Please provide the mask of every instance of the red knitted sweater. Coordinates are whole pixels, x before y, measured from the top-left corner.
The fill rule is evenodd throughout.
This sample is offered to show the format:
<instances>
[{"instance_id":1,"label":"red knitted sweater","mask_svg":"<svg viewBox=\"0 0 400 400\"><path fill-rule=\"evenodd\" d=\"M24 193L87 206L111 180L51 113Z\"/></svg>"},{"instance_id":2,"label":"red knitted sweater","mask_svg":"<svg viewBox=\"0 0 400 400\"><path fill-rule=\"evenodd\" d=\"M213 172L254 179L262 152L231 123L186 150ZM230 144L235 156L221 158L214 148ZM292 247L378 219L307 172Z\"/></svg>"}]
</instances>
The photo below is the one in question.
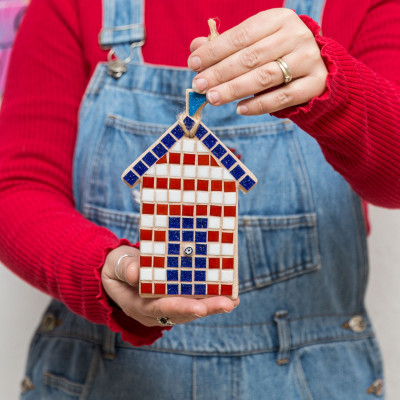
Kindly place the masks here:
<instances>
[{"instance_id":1,"label":"red knitted sweater","mask_svg":"<svg viewBox=\"0 0 400 400\"><path fill-rule=\"evenodd\" d=\"M101 285L99 273L107 252L122 243L111 232L84 219L74 208L71 183L72 160L77 130L77 113L81 98L95 65L106 58L106 53L99 49L97 38L101 23L101 0L32 0L15 43L0 118L0 259L17 274L34 286L65 303L71 310L96 323L106 324L115 331L121 332L124 339L135 345L150 344L161 335L161 328L147 328L127 317L109 303ZM303 107L297 107L278 113L279 117L288 117L318 141L327 159L346 179L357 193L369 202L386 207L400 207L400 4L399 0L367 0L363 1L327 0L322 23L323 36L317 39L329 71L327 92ZM220 17L220 33L263 9L282 6L282 0L256 0L244 2L240 0L204 0L197 2L182 0L146 0L145 17L147 37L143 52L145 62L185 67L191 39L199 35L207 35L206 20L210 17ZM311 30L317 31L314 22L304 19ZM179 28L171 22L179 19Z\"/></svg>"}]
</instances>

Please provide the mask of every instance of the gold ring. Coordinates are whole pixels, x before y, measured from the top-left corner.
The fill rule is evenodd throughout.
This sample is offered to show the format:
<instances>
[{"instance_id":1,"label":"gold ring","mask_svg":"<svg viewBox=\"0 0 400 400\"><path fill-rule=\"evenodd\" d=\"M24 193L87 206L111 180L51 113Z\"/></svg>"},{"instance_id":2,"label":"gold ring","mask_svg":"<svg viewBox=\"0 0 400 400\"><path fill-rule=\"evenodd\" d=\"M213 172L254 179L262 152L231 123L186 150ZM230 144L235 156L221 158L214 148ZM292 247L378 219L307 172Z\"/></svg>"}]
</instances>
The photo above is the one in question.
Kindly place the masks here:
<instances>
[{"instance_id":1,"label":"gold ring","mask_svg":"<svg viewBox=\"0 0 400 400\"><path fill-rule=\"evenodd\" d=\"M279 66L282 71L284 78L284 83L287 84L292 81L292 74L286 62L281 58L277 58L275 61Z\"/></svg>"}]
</instances>

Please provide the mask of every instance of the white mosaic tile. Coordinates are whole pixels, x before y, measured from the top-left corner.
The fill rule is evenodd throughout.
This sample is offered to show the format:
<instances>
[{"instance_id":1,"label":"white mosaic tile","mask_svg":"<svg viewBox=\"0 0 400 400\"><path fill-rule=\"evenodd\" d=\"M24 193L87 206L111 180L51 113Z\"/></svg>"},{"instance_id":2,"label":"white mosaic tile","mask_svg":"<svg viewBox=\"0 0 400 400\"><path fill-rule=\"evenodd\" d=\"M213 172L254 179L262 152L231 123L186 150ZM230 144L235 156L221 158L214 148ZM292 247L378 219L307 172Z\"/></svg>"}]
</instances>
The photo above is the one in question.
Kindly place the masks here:
<instances>
[{"instance_id":1,"label":"white mosaic tile","mask_svg":"<svg viewBox=\"0 0 400 400\"><path fill-rule=\"evenodd\" d=\"M170 150L170 151L179 152L181 151L182 145L182 141L177 141L172 147Z\"/></svg>"},{"instance_id":2,"label":"white mosaic tile","mask_svg":"<svg viewBox=\"0 0 400 400\"><path fill-rule=\"evenodd\" d=\"M185 165L184 168L184 177L189 178L195 178L196 176L196 166L192 165Z\"/></svg>"},{"instance_id":3,"label":"white mosaic tile","mask_svg":"<svg viewBox=\"0 0 400 400\"><path fill-rule=\"evenodd\" d=\"M197 170L197 174L198 178L204 179L208 179L210 175L210 167L208 166L198 166Z\"/></svg>"},{"instance_id":4,"label":"white mosaic tile","mask_svg":"<svg viewBox=\"0 0 400 400\"><path fill-rule=\"evenodd\" d=\"M225 168L221 167L211 167L211 178L214 179L222 179L223 175L223 170L225 170Z\"/></svg>"},{"instance_id":5,"label":"white mosaic tile","mask_svg":"<svg viewBox=\"0 0 400 400\"><path fill-rule=\"evenodd\" d=\"M140 249L141 253L148 254L152 254L153 248L153 242L151 241L141 241L140 244Z\"/></svg>"},{"instance_id":6,"label":"white mosaic tile","mask_svg":"<svg viewBox=\"0 0 400 400\"><path fill-rule=\"evenodd\" d=\"M153 176L155 173L155 167L154 165L152 166L146 171L145 175L149 175Z\"/></svg>"},{"instance_id":7,"label":"white mosaic tile","mask_svg":"<svg viewBox=\"0 0 400 400\"><path fill-rule=\"evenodd\" d=\"M209 149L199 141L197 141L197 152L202 153L209 153Z\"/></svg>"},{"instance_id":8,"label":"white mosaic tile","mask_svg":"<svg viewBox=\"0 0 400 400\"><path fill-rule=\"evenodd\" d=\"M143 227L152 227L153 225L153 215L148 215L142 214L140 218L140 226Z\"/></svg>"},{"instance_id":9,"label":"white mosaic tile","mask_svg":"<svg viewBox=\"0 0 400 400\"><path fill-rule=\"evenodd\" d=\"M181 165L176 165L170 164L170 176L173 177L181 177L182 173L182 169Z\"/></svg>"},{"instance_id":10,"label":"white mosaic tile","mask_svg":"<svg viewBox=\"0 0 400 400\"><path fill-rule=\"evenodd\" d=\"M224 204L229 205L235 205L236 203L236 196L237 196L236 192L225 192L224 195Z\"/></svg>"},{"instance_id":11,"label":"white mosaic tile","mask_svg":"<svg viewBox=\"0 0 400 400\"><path fill-rule=\"evenodd\" d=\"M167 216L163 215L156 215L155 218L155 224L153 224L157 227L167 227ZM146 226L148 226L147 224Z\"/></svg>"},{"instance_id":12,"label":"white mosaic tile","mask_svg":"<svg viewBox=\"0 0 400 400\"><path fill-rule=\"evenodd\" d=\"M209 193L204 191L197 191L197 203L204 204L208 204L209 202Z\"/></svg>"},{"instance_id":13,"label":"white mosaic tile","mask_svg":"<svg viewBox=\"0 0 400 400\"><path fill-rule=\"evenodd\" d=\"M152 189L142 189L142 201L145 202L153 202L154 200L154 190Z\"/></svg>"},{"instance_id":14,"label":"white mosaic tile","mask_svg":"<svg viewBox=\"0 0 400 400\"><path fill-rule=\"evenodd\" d=\"M149 268L144 267L140 268L140 280L149 281L153 280L152 279L152 268Z\"/></svg>"},{"instance_id":15,"label":"white mosaic tile","mask_svg":"<svg viewBox=\"0 0 400 400\"><path fill-rule=\"evenodd\" d=\"M208 246L208 255L220 255L220 244L218 243L210 243Z\"/></svg>"},{"instance_id":16,"label":"white mosaic tile","mask_svg":"<svg viewBox=\"0 0 400 400\"><path fill-rule=\"evenodd\" d=\"M217 217L209 217L208 220L208 227L211 229L219 229L220 227L221 222L221 218Z\"/></svg>"},{"instance_id":17,"label":"white mosaic tile","mask_svg":"<svg viewBox=\"0 0 400 400\"><path fill-rule=\"evenodd\" d=\"M183 202L186 203L194 203L196 200L196 192L194 191L183 191Z\"/></svg>"},{"instance_id":18,"label":"white mosaic tile","mask_svg":"<svg viewBox=\"0 0 400 400\"><path fill-rule=\"evenodd\" d=\"M224 269L226 270L221 270L221 281L224 282L233 282L233 270L228 270Z\"/></svg>"},{"instance_id":19,"label":"white mosaic tile","mask_svg":"<svg viewBox=\"0 0 400 400\"><path fill-rule=\"evenodd\" d=\"M161 255L165 255L165 243L161 242L154 242L154 254Z\"/></svg>"},{"instance_id":20,"label":"white mosaic tile","mask_svg":"<svg viewBox=\"0 0 400 400\"><path fill-rule=\"evenodd\" d=\"M222 220L222 228L226 230L234 230L235 228L235 217L224 217Z\"/></svg>"},{"instance_id":21,"label":"white mosaic tile","mask_svg":"<svg viewBox=\"0 0 400 400\"><path fill-rule=\"evenodd\" d=\"M189 152L193 153L195 150L195 141L192 139L187 139L182 141L182 148L183 152L187 153Z\"/></svg>"},{"instance_id":22,"label":"white mosaic tile","mask_svg":"<svg viewBox=\"0 0 400 400\"><path fill-rule=\"evenodd\" d=\"M157 202L167 202L167 190L163 189L157 189L155 192L155 198Z\"/></svg>"},{"instance_id":23,"label":"white mosaic tile","mask_svg":"<svg viewBox=\"0 0 400 400\"><path fill-rule=\"evenodd\" d=\"M179 190L169 190L169 202L174 203L181 202L181 191Z\"/></svg>"},{"instance_id":24,"label":"white mosaic tile","mask_svg":"<svg viewBox=\"0 0 400 400\"><path fill-rule=\"evenodd\" d=\"M167 176L168 174L168 165L165 163L161 163L163 164L156 164L155 172L156 176Z\"/></svg>"},{"instance_id":25,"label":"white mosaic tile","mask_svg":"<svg viewBox=\"0 0 400 400\"><path fill-rule=\"evenodd\" d=\"M211 203L214 204L222 204L223 202L223 193L221 192L215 191L217 192L211 192Z\"/></svg>"},{"instance_id":26,"label":"white mosaic tile","mask_svg":"<svg viewBox=\"0 0 400 400\"><path fill-rule=\"evenodd\" d=\"M163 268L154 268L154 280L157 281L165 281L167 277L166 274L166 270Z\"/></svg>"},{"instance_id":27,"label":"white mosaic tile","mask_svg":"<svg viewBox=\"0 0 400 400\"><path fill-rule=\"evenodd\" d=\"M224 180L232 181L233 180L234 182L235 178L230 174L230 172L224 168L223 172L223 176Z\"/></svg>"},{"instance_id":28,"label":"white mosaic tile","mask_svg":"<svg viewBox=\"0 0 400 400\"><path fill-rule=\"evenodd\" d=\"M219 280L219 269L210 269L208 270L207 271L207 281L214 282L218 282Z\"/></svg>"},{"instance_id":29,"label":"white mosaic tile","mask_svg":"<svg viewBox=\"0 0 400 400\"><path fill-rule=\"evenodd\" d=\"M232 244L223 243L222 246L222 255L229 255L233 256L234 254L234 245Z\"/></svg>"}]
</instances>

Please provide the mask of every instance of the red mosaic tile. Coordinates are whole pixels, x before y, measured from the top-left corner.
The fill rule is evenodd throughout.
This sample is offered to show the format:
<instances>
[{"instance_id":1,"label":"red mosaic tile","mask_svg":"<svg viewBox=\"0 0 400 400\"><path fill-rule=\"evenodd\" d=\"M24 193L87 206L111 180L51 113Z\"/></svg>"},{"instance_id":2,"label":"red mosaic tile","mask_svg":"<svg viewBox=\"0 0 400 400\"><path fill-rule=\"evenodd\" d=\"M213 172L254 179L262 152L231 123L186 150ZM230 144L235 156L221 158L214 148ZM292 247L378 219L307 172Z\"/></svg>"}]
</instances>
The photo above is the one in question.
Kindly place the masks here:
<instances>
[{"instance_id":1,"label":"red mosaic tile","mask_svg":"<svg viewBox=\"0 0 400 400\"><path fill-rule=\"evenodd\" d=\"M152 257L150 256L140 256L140 267L151 267L152 265Z\"/></svg>"},{"instance_id":2,"label":"red mosaic tile","mask_svg":"<svg viewBox=\"0 0 400 400\"><path fill-rule=\"evenodd\" d=\"M157 178L156 183L156 188L161 189L167 189L168 187L168 178Z\"/></svg>"},{"instance_id":3,"label":"red mosaic tile","mask_svg":"<svg viewBox=\"0 0 400 400\"><path fill-rule=\"evenodd\" d=\"M221 295L232 296L232 285L223 285L222 283L221 288Z\"/></svg>"},{"instance_id":4,"label":"red mosaic tile","mask_svg":"<svg viewBox=\"0 0 400 400\"><path fill-rule=\"evenodd\" d=\"M168 215L168 204L157 204L157 215Z\"/></svg>"},{"instance_id":5,"label":"red mosaic tile","mask_svg":"<svg viewBox=\"0 0 400 400\"><path fill-rule=\"evenodd\" d=\"M180 216L181 214L181 206L179 205L170 205L169 207L170 211L170 215L175 216Z\"/></svg>"},{"instance_id":6,"label":"red mosaic tile","mask_svg":"<svg viewBox=\"0 0 400 400\"><path fill-rule=\"evenodd\" d=\"M208 259L209 263L209 268L219 268L220 266L220 259L218 258L210 258Z\"/></svg>"},{"instance_id":7,"label":"red mosaic tile","mask_svg":"<svg viewBox=\"0 0 400 400\"><path fill-rule=\"evenodd\" d=\"M224 206L224 216L227 217L235 217L236 215L236 206Z\"/></svg>"},{"instance_id":8,"label":"red mosaic tile","mask_svg":"<svg viewBox=\"0 0 400 400\"><path fill-rule=\"evenodd\" d=\"M182 215L185 216L193 216L194 214L194 206L192 205L182 205Z\"/></svg>"},{"instance_id":9,"label":"red mosaic tile","mask_svg":"<svg viewBox=\"0 0 400 400\"><path fill-rule=\"evenodd\" d=\"M184 179L184 190L195 190L195 180L193 179Z\"/></svg>"},{"instance_id":10,"label":"red mosaic tile","mask_svg":"<svg viewBox=\"0 0 400 400\"><path fill-rule=\"evenodd\" d=\"M213 156L210 156L210 161L211 159L210 165L213 166L219 166L217 162L216 161Z\"/></svg>"},{"instance_id":11,"label":"red mosaic tile","mask_svg":"<svg viewBox=\"0 0 400 400\"><path fill-rule=\"evenodd\" d=\"M181 162L181 153L171 153L173 152L169 153L169 163L174 164L180 164Z\"/></svg>"},{"instance_id":12,"label":"red mosaic tile","mask_svg":"<svg viewBox=\"0 0 400 400\"><path fill-rule=\"evenodd\" d=\"M207 294L210 295L219 295L219 285L213 284L208 284L207 287Z\"/></svg>"},{"instance_id":13,"label":"red mosaic tile","mask_svg":"<svg viewBox=\"0 0 400 400\"><path fill-rule=\"evenodd\" d=\"M154 204L143 203L142 206L142 214L154 214Z\"/></svg>"},{"instance_id":14,"label":"red mosaic tile","mask_svg":"<svg viewBox=\"0 0 400 400\"><path fill-rule=\"evenodd\" d=\"M220 217L222 214L222 206L211 205L210 208L210 215L212 216L216 216Z\"/></svg>"},{"instance_id":15,"label":"red mosaic tile","mask_svg":"<svg viewBox=\"0 0 400 400\"><path fill-rule=\"evenodd\" d=\"M165 262L165 257L154 257L153 266L155 267L164 268Z\"/></svg>"},{"instance_id":16,"label":"red mosaic tile","mask_svg":"<svg viewBox=\"0 0 400 400\"><path fill-rule=\"evenodd\" d=\"M192 165L196 164L195 163L195 154L184 154L184 157L183 164Z\"/></svg>"},{"instance_id":17,"label":"red mosaic tile","mask_svg":"<svg viewBox=\"0 0 400 400\"><path fill-rule=\"evenodd\" d=\"M218 180L212 180L211 183L211 190L214 191L222 191L222 181Z\"/></svg>"},{"instance_id":18,"label":"red mosaic tile","mask_svg":"<svg viewBox=\"0 0 400 400\"><path fill-rule=\"evenodd\" d=\"M152 230L148 230L142 229L140 231L140 240L152 240Z\"/></svg>"},{"instance_id":19,"label":"red mosaic tile","mask_svg":"<svg viewBox=\"0 0 400 400\"><path fill-rule=\"evenodd\" d=\"M169 189L176 189L180 190L181 188L181 179L178 179L170 178L169 187Z\"/></svg>"},{"instance_id":20,"label":"red mosaic tile","mask_svg":"<svg viewBox=\"0 0 400 400\"><path fill-rule=\"evenodd\" d=\"M197 190L208 191L209 185L209 181L207 180L197 180Z\"/></svg>"},{"instance_id":21,"label":"red mosaic tile","mask_svg":"<svg viewBox=\"0 0 400 400\"><path fill-rule=\"evenodd\" d=\"M218 242L219 240L219 231L208 231L208 241L211 242Z\"/></svg>"},{"instance_id":22,"label":"red mosaic tile","mask_svg":"<svg viewBox=\"0 0 400 400\"><path fill-rule=\"evenodd\" d=\"M156 162L158 164L167 163L167 154L166 154Z\"/></svg>"},{"instance_id":23,"label":"red mosaic tile","mask_svg":"<svg viewBox=\"0 0 400 400\"><path fill-rule=\"evenodd\" d=\"M222 233L222 237L221 239L222 243L233 243L233 233L228 233L224 232Z\"/></svg>"},{"instance_id":24,"label":"red mosaic tile","mask_svg":"<svg viewBox=\"0 0 400 400\"><path fill-rule=\"evenodd\" d=\"M165 235L166 237L165 231L154 231L154 241L165 241Z\"/></svg>"},{"instance_id":25,"label":"red mosaic tile","mask_svg":"<svg viewBox=\"0 0 400 400\"><path fill-rule=\"evenodd\" d=\"M196 205L196 214L197 216L201 216L208 215L207 212L207 205Z\"/></svg>"},{"instance_id":26,"label":"red mosaic tile","mask_svg":"<svg viewBox=\"0 0 400 400\"><path fill-rule=\"evenodd\" d=\"M236 190L236 183L232 181L225 181L224 184L224 191L227 192L235 192Z\"/></svg>"},{"instance_id":27,"label":"red mosaic tile","mask_svg":"<svg viewBox=\"0 0 400 400\"><path fill-rule=\"evenodd\" d=\"M140 288L141 286L141 293L151 294L152 292L152 284L150 283L141 283Z\"/></svg>"},{"instance_id":28,"label":"red mosaic tile","mask_svg":"<svg viewBox=\"0 0 400 400\"><path fill-rule=\"evenodd\" d=\"M150 177L146 176L142 178L142 184L143 188L154 188L154 177Z\"/></svg>"},{"instance_id":29,"label":"red mosaic tile","mask_svg":"<svg viewBox=\"0 0 400 400\"><path fill-rule=\"evenodd\" d=\"M166 284L164 284L156 283L155 286L154 293L157 294L165 294L166 292Z\"/></svg>"},{"instance_id":30,"label":"red mosaic tile","mask_svg":"<svg viewBox=\"0 0 400 400\"><path fill-rule=\"evenodd\" d=\"M233 269L234 267L234 259L232 258L223 258L222 261L222 268L225 269Z\"/></svg>"},{"instance_id":31,"label":"red mosaic tile","mask_svg":"<svg viewBox=\"0 0 400 400\"><path fill-rule=\"evenodd\" d=\"M208 155L198 155L198 165L209 165L210 163L210 156Z\"/></svg>"}]
</instances>

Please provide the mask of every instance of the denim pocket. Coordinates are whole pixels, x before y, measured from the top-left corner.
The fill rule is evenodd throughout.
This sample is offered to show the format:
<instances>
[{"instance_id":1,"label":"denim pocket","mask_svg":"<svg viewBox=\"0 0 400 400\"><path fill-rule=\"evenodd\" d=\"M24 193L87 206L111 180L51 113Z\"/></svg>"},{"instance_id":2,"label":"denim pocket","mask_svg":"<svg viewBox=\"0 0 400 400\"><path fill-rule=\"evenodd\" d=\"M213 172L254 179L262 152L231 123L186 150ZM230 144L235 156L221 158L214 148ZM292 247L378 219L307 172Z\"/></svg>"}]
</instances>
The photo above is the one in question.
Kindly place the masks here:
<instances>
[{"instance_id":1,"label":"denim pocket","mask_svg":"<svg viewBox=\"0 0 400 400\"><path fill-rule=\"evenodd\" d=\"M255 173L259 180L257 187L247 194L239 196L239 278L240 290L245 291L266 286L317 269L320 264L317 229L317 219L312 200L307 174L291 123L283 123L279 121L249 126L211 129L224 144L240 153L246 166ZM136 186L129 195L129 190L120 180L121 172L154 143L168 127L160 125L135 121L116 115L108 115L96 147L85 187L83 212L87 218L100 225L109 228L119 237L125 237L134 242L138 240L139 209L138 190Z\"/></svg>"}]
</instances>

